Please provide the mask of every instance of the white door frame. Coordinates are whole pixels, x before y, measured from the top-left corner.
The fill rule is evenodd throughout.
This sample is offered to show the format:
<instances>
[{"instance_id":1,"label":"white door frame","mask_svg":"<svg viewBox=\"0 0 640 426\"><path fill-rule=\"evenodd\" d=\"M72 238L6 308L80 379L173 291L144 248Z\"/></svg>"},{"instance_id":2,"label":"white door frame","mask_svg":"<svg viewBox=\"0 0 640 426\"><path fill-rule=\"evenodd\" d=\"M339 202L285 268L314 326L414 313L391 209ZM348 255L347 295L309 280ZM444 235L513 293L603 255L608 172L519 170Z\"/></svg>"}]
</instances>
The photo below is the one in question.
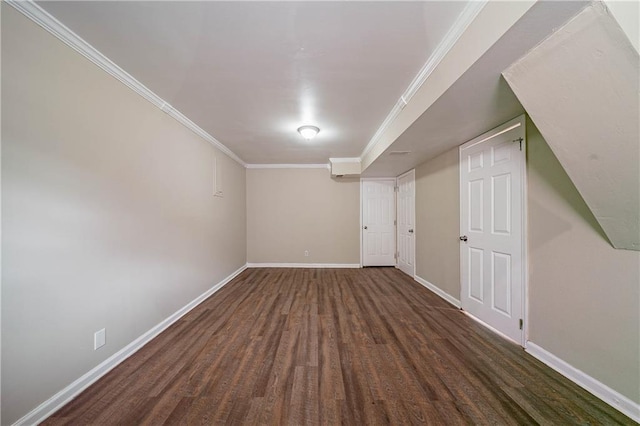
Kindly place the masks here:
<instances>
[{"instance_id":1,"label":"white door frame","mask_svg":"<svg viewBox=\"0 0 640 426\"><path fill-rule=\"evenodd\" d=\"M385 178L360 178L360 216L359 220L360 236L360 268L364 268L364 255L363 253L364 247L363 240L364 242L363 215L363 208L364 210L363 201L363 190L365 181L387 181L394 180L394 186L398 185L397 184L397 179L394 177L389 177ZM397 252L397 241L395 241L395 252ZM395 266L397 267L397 256ZM396 204L396 210L397 208L397 202ZM397 216L397 209L396 214Z\"/></svg>"},{"instance_id":2,"label":"white door frame","mask_svg":"<svg viewBox=\"0 0 640 426\"><path fill-rule=\"evenodd\" d=\"M521 144L524 157L521 163L521 209L522 231L521 241L522 257L522 278L522 299L521 303L523 322L523 331L521 337L520 345L525 349L528 341L529 333L529 317L528 302L529 298L528 289L528 270L529 264L528 260L527 243L528 239L527 202L528 198L527 187L527 163L526 159L527 145L526 136ZM475 144L483 142L521 126L525 129L526 135L526 115L523 114L459 146L459 184L462 185L462 166L463 162L462 155L462 148L469 144ZM461 288L460 300L462 300L462 279L463 273L461 260L460 264ZM459 205L462 206L463 202L463 192L461 187L459 193ZM470 316L502 335L499 331L494 329L478 319L470 315ZM460 212L460 221L462 221L462 209Z\"/></svg>"},{"instance_id":3,"label":"white door frame","mask_svg":"<svg viewBox=\"0 0 640 426\"><path fill-rule=\"evenodd\" d=\"M408 175L413 174L413 209L413 235L411 239L413 248L413 269L411 277L415 279L416 273L416 257L415 253L416 237L416 228L417 222L415 213L416 207L415 200L416 194L415 187L416 189L415 180L415 168L414 168L396 177L396 187L399 187L399 180L404 177ZM396 253L399 253L398 242L400 241L399 236L400 228L398 225L398 211L399 207L398 198L398 192L396 192ZM399 268L399 254L396 260L396 268Z\"/></svg>"}]
</instances>

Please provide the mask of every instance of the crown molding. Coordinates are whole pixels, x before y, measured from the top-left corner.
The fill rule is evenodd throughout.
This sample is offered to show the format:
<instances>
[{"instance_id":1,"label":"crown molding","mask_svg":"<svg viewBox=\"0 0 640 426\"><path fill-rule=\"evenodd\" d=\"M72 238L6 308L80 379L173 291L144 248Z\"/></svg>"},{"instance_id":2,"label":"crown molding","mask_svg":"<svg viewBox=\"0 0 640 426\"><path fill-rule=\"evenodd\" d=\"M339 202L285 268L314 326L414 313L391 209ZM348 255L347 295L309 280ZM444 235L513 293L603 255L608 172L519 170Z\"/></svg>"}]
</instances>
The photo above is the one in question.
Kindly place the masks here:
<instances>
[{"instance_id":1,"label":"crown molding","mask_svg":"<svg viewBox=\"0 0 640 426\"><path fill-rule=\"evenodd\" d=\"M248 169L328 169L330 168L329 164L247 164L244 166Z\"/></svg>"},{"instance_id":2,"label":"crown molding","mask_svg":"<svg viewBox=\"0 0 640 426\"><path fill-rule=\"evenodd\" d=\"M449 30L418 74L414 79L402 96L400 100L406 105L431 74L436 67L450 50L487 3L487 0L480 1L472 1L467 4L456 20L454 24Z\"/></svg>"},{"instance_id":3,"label":"crown molding","mask_svg":"<svg viewBox=\"0 0 640 426\"><path fill-rule=\"evenodd\" d=\"M108 58L38 5L32 0L4 0L4 1L86 58L121 82L167 114L240 164L246 166L245 162L241 159L231 150L185 116Z\"/></svg>"},{"instance_id":4,"label":"crown molding","mask_svg":"<svg viewBox=\"0 0 640 426\"><path fill-rule=\"evenodd\" d=\"M459 38L484 7L488 0L478 0L476 1L470 1L458 17L455 23L449 30L427 61L394 106L362 152L359 158L364 158L371 150L375 146L382 135L386 131L415 94L425 82L438 65L454 45Z\"/></svg>"},{"instance_id":5,"label":"crown molding","mask_svg":"<svg viewBox=\"0 0 640 426\"><path fill-rule=\"evenodd\" d=\"M345 157L346 158L329 158L330 163L352 163L356 162L358 163L362 162L360 157L353 157L349 158Z\"/></svg>"},{"instance_id":6,"label":"crown molding","mask_svg":"<svg viewBox=\"0 0 640 426\"><path fill-rule=\"evenodd\" d=\"M329 164L247 164L231 150L141 83L38 5L32 0L3 0L8 4L69 46L160 109L244 167L257 169L264 168L282 169L289 168L299 169L306 168L329 168ZM452 27L447 33L434 52L396 103L358 158L333 158L329 159L332 163L349 162L359 162L375 146L379 139L397 117L414 95L425 82L450 49L489 0L470 1Z\"/></svg>"},{"instance_id":7,"label":"crown molding","mask_svg":"<svg viewBox=\"0 0 640 426\"><path fill-rule=\"evenodd\" d=\"M380 138L384 132L388 129L391 124L395 120L402 110L406 105L401 98L394 106L378 129L373 136L362 152L360 157L361 159L365 157L377 143Z\"/></svg>"}]
</instances>

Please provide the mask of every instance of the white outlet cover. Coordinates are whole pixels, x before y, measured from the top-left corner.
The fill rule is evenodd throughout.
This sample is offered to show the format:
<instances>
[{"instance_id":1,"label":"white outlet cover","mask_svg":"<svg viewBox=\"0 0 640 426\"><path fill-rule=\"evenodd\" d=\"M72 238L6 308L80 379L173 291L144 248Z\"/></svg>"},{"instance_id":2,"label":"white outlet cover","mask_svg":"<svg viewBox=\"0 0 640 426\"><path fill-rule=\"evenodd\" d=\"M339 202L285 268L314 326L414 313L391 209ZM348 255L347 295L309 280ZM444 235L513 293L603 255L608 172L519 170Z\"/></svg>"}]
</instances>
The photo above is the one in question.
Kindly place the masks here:
<instances>
[{"instance_id":1,"label":"white outlet cover","mask_svg":"<svg viewBox=\"0 0 640 426\"><path fill-rule=\"evenodd\" d=\"M94 350L96 350L105 345L106 341L106 329L104 328L94 333Z\"/></svg>"}]
</instances>

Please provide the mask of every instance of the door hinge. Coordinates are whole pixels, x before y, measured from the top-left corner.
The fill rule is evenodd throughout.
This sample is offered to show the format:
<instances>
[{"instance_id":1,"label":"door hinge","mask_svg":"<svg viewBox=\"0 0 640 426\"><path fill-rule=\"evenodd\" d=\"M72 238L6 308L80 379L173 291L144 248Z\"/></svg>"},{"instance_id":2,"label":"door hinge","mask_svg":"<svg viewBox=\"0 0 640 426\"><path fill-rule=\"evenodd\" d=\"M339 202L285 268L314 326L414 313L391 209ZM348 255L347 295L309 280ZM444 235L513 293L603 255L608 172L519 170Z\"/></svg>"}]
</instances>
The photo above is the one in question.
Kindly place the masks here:
<instances>
[{"instance_id":1,"label":"door hinge","mask_svg":"<svg viewBox=\"0 0 640 426\"><path fill-rule=\"evenodd\" d=\"M397 220L394 220L394 226L398 225L397 224Z\"/></svg>"},{"instance_id":2,"label":"door hinge","mask_svg":"<svg viewBox=\"0 0 640 426\"><path fill-rule=\"evenodd\" d=\"M394 255L394 259L398 259L399 255L399 252L395 252Z\"/></svg>"},{"instance_id":3,"label":"door hinge","mask_svg":"<svg viewBox=\"0 0 640 426\"><path fill-rule=\"evenodd\" d=\"M524 139L521 137L512 141L515 142L519 142L519 150L522 151L522 143Z\"/></svg>"},{"instance_id":4,"label":"door hinge","mask_svg":"<svg viewBox=\"0 0 640 426\"><path fill-rule=\"evenodd\" d=\"M397 186L394 187L394 192L399 192L399 187Z\"/></svg>"},{"instance_id":5,"label":"door hinge","mask_svg":"<svg viewBox=\"0 0 640 426\"><path fill-rule=\"evenodd\" d=\"M523 328L523 319L519 319L519 329L522 330Z\"/></svg>"}]
</instances>

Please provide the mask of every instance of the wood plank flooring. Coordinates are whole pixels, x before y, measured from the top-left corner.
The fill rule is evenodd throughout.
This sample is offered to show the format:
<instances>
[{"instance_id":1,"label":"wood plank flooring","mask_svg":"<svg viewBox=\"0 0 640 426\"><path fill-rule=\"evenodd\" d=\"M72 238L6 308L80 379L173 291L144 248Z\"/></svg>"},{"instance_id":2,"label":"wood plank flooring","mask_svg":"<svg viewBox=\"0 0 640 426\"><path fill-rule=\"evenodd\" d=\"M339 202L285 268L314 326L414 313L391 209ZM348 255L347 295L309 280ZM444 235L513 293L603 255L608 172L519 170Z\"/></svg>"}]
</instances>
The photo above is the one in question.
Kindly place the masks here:
<instances>
[{"instance_id":1,"label":"wood plank flooring","mask_svg":"<svg viewBox=\"0 0 640 426\"><path fill-rule=\"evenodd\" d=\"M44 425L159 425L164 424L203 425L229 424L328 425L428 424L439 425L478 424L508 425L541 424L636 424L632 421L525 353L520 347L499 338L395 268L338 269L257 269L247 270L45 421Z\"/></svg>"}]
</instances>

